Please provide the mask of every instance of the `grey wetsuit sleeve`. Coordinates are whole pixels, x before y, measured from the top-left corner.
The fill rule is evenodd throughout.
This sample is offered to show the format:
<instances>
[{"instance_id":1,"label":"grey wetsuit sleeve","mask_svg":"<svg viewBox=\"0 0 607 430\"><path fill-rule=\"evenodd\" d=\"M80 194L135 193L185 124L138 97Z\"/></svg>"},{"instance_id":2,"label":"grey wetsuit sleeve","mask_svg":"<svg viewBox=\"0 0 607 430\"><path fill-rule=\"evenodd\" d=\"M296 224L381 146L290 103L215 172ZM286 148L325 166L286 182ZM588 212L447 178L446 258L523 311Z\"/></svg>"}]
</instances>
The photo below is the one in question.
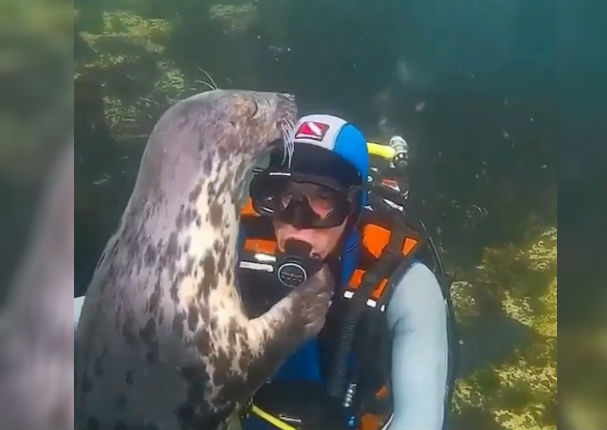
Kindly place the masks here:
<instances>
[{"instance_id":1,"label":"grey wetsuit sleeve","mask_svg":"<svg viewBox=\"0 0 607 430\"><path fill-rule=\"evenodd\" d=\"M437 279L427 266L416 262L408 270L396 286L387 310L388 324L393 336L391 377L394 415L389 427L392 430L440 430L443 426L448 364L447 307Z\"/></svg>"}]
</instances>

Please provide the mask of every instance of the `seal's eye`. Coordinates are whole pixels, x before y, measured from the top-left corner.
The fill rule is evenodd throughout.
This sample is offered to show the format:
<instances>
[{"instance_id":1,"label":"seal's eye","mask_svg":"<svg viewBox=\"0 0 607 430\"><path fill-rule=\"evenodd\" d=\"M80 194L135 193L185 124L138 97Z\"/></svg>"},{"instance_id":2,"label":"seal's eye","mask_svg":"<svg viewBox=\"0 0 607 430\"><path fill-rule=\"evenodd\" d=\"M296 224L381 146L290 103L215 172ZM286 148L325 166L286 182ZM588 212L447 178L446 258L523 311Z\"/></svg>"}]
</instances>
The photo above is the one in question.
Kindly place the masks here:
<instances>
[{"instance_id":1,"label":"seal's eye","mask_svg":"<svg viewBox=\"0 0 607 430\"><path fill-rule=\"evenodd\" d=\"M252 101L251 108L251 116L254 117L256 116L259 111L259 107L257 101L253 99Z\"/></svg>"},{"instance_id":2,"label":"seal's eye","mask_svg":"<svg viewBox=\"0 0 607 430\"><path fill-rule=\"evenodd\" d=\"M233 113L241 119L247 119L254 118L258 114L259 110L259 105L257 100L253 96L247 95L239 95L235 96L232 107L233 109Z\"/></svg>"}]
</instances>

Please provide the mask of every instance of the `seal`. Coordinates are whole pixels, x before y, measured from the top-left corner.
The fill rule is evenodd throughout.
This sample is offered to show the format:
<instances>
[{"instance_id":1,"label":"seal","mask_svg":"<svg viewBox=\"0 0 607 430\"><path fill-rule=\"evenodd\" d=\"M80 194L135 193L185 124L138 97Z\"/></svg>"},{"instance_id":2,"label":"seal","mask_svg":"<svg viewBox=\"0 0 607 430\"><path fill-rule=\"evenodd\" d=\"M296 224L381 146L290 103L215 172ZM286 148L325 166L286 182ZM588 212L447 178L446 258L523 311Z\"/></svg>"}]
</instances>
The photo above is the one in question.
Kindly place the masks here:
<instances>
[{"instance_id":1,"label":"seal","mask_svg":"<svg viewBox=\"0 0 607 430\"><path fill-rule=\"evenodd\" d=\"M251 396L293 350L320 331L328 308L333 281L326 267L272 307L267 313L253 319L246 317L236 285L237 242L240 208L246 188L247 173L284 135L285 128L292 130L296 112L294 98L287 94L216 90L190 97L169 108L157 122L147 142L134 188L116 233L110 238L94 272L84 303L76 335L75 428L202 429L223 428L234 409Z\"/></svg>"}]
</instances>

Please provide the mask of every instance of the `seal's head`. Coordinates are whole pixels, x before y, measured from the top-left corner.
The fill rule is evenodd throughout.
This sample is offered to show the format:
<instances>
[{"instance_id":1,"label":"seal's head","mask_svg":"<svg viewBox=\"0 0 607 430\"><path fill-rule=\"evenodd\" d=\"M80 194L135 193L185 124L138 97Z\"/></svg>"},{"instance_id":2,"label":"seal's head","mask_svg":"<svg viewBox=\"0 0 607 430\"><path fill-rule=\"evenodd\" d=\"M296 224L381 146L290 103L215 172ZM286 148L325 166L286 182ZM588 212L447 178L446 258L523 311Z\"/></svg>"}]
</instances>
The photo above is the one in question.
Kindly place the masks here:
<instances>
[{"instance_id":1,"label":"seal's head","mask_svg":"<svg viewBox=\"0 0 607 430\"><path fill-rule=\"evenodd\" d=\"M174 105L164 113L154 128L143 156L142 165L138 181L148 191L159 186L170 184L171 193L176 193L177 183L182 183L184 190L192 184L192 180L213 178L229 164L229 170L241 179L254 162L265 155L273 145L283 142L283 137L292 129L296 115L294 97L288 94L225 90L215 90L190 97Z\"/></svg>"},{"instance_id":2,"label":"seal's head","mask_svg":"<svg viewBox=\"0 0 607 430\"><path fill-rule=\"evenodd\" d=\"M246 191L247 175L257 161L270 152L273 147L292 140L283 136L288 135L292 138L292 131L296 116L296 107L293 96L285 94L229 90L215 90L187 98L170 107L161 117L151 133L143 155L136 183L122 222L123 238L132 234L131 242L138 245L126 253L129 261L139 258L145 263L145 248L149 242L153 250L148 256L165 252L172 254L178 241L184 249L189 249L189 254L179 257L187 263L188 258L196 259L212 249L215 254L225 256L221 261L230 261L235 245L241 204ZM216 251L215 242L225 244L226 254ZM149 257L151 268L155 259Z\"/></svg>"},{"instance_id":3,"label":"seal's head","mask_svg":"<svg viewBox=\"0 0 607 430\"><path fill-rule=\"evenodd\" d=\"M187 122L198 119L205 118L197 125L205 125L207 134L212 137L210 142L199 142L199 148L216 149L221 159L227 156L231 158L235 155L246 155L258 156L267 149L267 144L274 142L282 137L281 133L286 124L292 128L294 124L296 109L293 96L286 94L243 91L216 90L191 97L178 104L166 113Z\"/></svg>"}]
</instances>

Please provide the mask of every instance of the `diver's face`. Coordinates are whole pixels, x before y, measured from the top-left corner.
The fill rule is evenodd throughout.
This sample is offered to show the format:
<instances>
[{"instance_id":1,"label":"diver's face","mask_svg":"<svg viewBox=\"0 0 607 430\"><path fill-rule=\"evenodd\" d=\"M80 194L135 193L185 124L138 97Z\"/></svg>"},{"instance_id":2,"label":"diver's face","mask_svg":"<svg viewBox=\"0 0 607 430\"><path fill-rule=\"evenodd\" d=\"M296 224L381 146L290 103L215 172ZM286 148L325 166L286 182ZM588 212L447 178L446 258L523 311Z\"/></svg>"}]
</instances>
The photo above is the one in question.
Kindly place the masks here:
<instances>
[{"instance_id":1,"label":"diver's face","mask_svg":"<svg viewBox=\"0 0 607 430\"><path fill-rule=\"evenodd\" d=\"M348 217L338 226L326 228L313 228L299 229L288 223L274 217L273 224L277 241L277 246L279 251L284 252L285 248L285 244L288 240L293 239L304 241L308 243L312 246L312 256L319 259L325 259L331 252L335 250L345 229ZM329 199L325 194L324 187L309 183L293 183L289 185L291 191L306 195L312 207L317 214L324 217L330 209Z\"/></svg>"}]
</instances>

